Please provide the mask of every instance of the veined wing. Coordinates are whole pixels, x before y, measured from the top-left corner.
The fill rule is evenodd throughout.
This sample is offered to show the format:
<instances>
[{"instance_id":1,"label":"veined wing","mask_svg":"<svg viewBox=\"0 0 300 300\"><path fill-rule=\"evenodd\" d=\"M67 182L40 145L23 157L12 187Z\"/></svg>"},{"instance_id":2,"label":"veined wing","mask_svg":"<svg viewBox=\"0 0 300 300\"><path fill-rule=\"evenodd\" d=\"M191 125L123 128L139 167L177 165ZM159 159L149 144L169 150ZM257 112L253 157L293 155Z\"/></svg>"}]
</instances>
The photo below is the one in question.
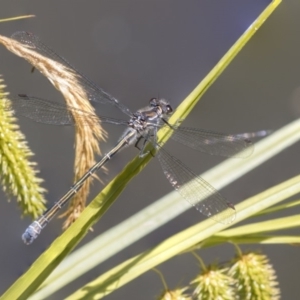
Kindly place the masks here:
<instances>
[{"instance_id":1,"label":"veined wing","mask_svg":"<svg viewBox=\"0 0 300 300\"><path fill-rule=\"evenodd\" d=\"M247 157L251 155L253 151L254 147L253 142L249 139L253 138L262 137L268 134L270 132L265 130L256 132L249 133L233 134L227 134L221 133L200 129L185 127L175 127L176 129L171 137L174 140L184 145L196 150L204 153L208 153L212 155L217 155L227 157Z\"/></svg>"},{"instance_id":2,"label":"veined wing","mask_svg":"<svg viewBox=\"0 0 300 300\"><path fill-rule=\"evenodd\" d=\"M25 45L30 47L37 52L68 67L70 69L77 75L79 80L81 84L84 88L90 101L98 102L99 103L110 104L117 107L122 111L129 116L133 116L132 115L131 111L124 105L118 101L118 100L107 93L101 88L99 87L92 81L82 73L78 70L64 58L58 54L53 50L41 41L38 37L31 33L25 31L21 31L14 33L11 37L17 41Z\"/></svg>"},{"instance_id":3,"label":"veined wing","mask_svg":"<svg viewBox=\"0 0 300 300\"><path fill-rule=\"evenodd\" d=\"M54 125L76 125L74 115L76 115L76 119L82 118L81 123L83 125L86 119L90 121L86 124L91 124L91 120L96 123L101 122L119 125L126 125L129 123L126 121L102 116L98 116L94 114L56 102L43 99L36 97L24 95L19 94L21 95L13 97L12 96L11 100L5 100L5 109L14 111L15 114L19 116L23 116L37 122Z\"/></svg>"},{"instance_id":4,"label":"veined wing","mask_svg":"<svg viewBox=\"0 0 300 300\"><path fill-rule=\"evenodd\" d=\"M199 211L207 217L211 217L218 222L225 224L230 224L235 218L236 213L233 205L229 202L213 187L209 183L199 176L195 174L189 169L178 159L170 155L167 151L162 148L160 148L157 155L164 173L170 183L180 194L187 201Z\"/></svg>"}]
</instances>

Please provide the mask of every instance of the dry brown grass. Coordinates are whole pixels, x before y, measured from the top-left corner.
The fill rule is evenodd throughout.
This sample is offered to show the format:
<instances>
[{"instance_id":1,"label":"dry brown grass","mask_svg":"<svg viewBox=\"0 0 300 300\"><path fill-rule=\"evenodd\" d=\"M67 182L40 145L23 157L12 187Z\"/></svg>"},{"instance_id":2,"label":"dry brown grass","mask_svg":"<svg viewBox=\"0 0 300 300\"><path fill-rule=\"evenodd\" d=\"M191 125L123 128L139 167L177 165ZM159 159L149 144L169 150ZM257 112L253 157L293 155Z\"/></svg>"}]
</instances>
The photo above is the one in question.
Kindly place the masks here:
<instances>
[{"instance_id":1,"label":"dry brown grass","mask_svg":"<svg viewBox=\"0 0 300 300\"><path fill-rule=\"evenodd\" d=\"M94 114L94 109L88 100L86 92L80 84L80 80L73 70L58 62L42 55L35 51L34 47L19 42L13 39L5 37L0 35L0 41L9 51L25 59L49 79L56 89L60 91L64 97L67 104L75 108L89 112ZM98 140L105 140L106 135L105 131L101 128L100 122L95 122L95 118L85 118L76 114L76 110L72 110L73 117L76 121L76 140L75 147L74 180L77 181L95 162L95 154L100 154L100 150ZM71 223L75 221L85 207L86 200L89 193L92 178L90 177L74 197L71 202L68 209L64 215L68 217L64 224L64 228L68 227Z\"/></svg>"}]
</instances>

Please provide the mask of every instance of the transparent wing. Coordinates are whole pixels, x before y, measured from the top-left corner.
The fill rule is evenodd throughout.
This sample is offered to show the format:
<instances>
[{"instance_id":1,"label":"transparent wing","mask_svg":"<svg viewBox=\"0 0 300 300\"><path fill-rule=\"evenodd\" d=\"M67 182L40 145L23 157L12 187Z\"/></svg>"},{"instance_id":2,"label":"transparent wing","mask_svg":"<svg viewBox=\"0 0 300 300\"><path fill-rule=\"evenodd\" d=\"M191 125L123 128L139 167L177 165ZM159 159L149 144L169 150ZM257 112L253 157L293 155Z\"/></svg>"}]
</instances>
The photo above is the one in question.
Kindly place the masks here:
<instances>
[{"instance_id":1,"label":"transparent wing","mask_svg":"<svg viewBox=\"0 0 300 300\"><path fill-rule=\"evenodd\" d=\"M84 124L84 120L91 120L97 123L101 120L101 122L114 124L119 125L127 125L126 121L100 116L99 117L94 114L59 103L35 97L24 95L20 95L11 98L10 100L2 100L6 102L4 105L6 110L12 110L16 115L21 116L28 118L37 122L54 125L76 125L74 117L75 113L77 119L82 117L81 124ZM91 124L91 122L87 122L87 124Z\"/></svg>"},{"instance_id":2,"label":"transparent wing","mask_svg":"<svg viewBox=\"0 0 300 300\"><path fill-rule=\"evenodd\" d=\"M122 111L129 116L133 116L130 110L116 99L107 93L84 75L84 74L79 71L64 58L59 55L53 50L43 43L38 37L31 33L23 31L14 33L14 34L10 37L27 46L29 46L37 52L68 67L70 69L75 73L76 73L81 84L84 88L87 94L90 101L101 103L108 104L118 107Z\"/></svg>"},{"instance_id":3,"label":"transparent wing","mask_svg":"<svg viewBox=\"0 0 300 300\"><path fill-rule=\"evenodd\" d=\"M164 149L160 148L160 149L157 155L164 173L166 177L171 184L180 194L187 201L199 211L207 217L211 217L218 222L225 224L230 224L235 218L236 213L233 205L224 198L220 193L201 177L195 174L189 169L178 159L172 156Z\"/></svg>"},{"instance_id":4,"label":"transparent wing","mask_svg":"<svg viewBox=\"0 0 300 300\"><path fill-rule=\"evenodd\" d=\"M270 132L265 130L251 133L231 134L227 134L210 131L200 129L185 127L175 127L176 129L173 134L171 138L176 141L184 145L196 150L204 153L208 153L212 155L217 155L226 157L230 157L234 156L239 157L247 157L251 155L253 151L253 144L250 139L267 135ZM238 152L243 151L242 154Z\"/></svg>"}]
</instances>

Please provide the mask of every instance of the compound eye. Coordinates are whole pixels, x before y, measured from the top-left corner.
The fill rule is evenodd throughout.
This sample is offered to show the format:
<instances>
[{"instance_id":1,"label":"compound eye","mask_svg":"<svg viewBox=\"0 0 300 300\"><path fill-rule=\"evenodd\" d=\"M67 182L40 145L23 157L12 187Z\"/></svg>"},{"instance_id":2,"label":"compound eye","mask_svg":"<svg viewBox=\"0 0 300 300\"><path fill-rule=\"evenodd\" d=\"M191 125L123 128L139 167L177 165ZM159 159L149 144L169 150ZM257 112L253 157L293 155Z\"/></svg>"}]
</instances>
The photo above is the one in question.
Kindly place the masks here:
<instances>
[{"instance_id":1,"label":"compound eye","mask_svg":"<svg viewBox=\"0 0 300 300\"><path fill-rule=\"evenodd\" d=\"M149 102L150 104L150 106L157 106L157 98L151 98Z\"/></svg>"},{"instance_id":2,"label":"compound eye","mask_svg":"<svg viewBox=\"0 0 300 300\"><path fill-rule=\"evenodd\" d=\"M173 111L172 107L169 105L166 106L167 113L172 113Z\"/></svg>"}]
</instances>

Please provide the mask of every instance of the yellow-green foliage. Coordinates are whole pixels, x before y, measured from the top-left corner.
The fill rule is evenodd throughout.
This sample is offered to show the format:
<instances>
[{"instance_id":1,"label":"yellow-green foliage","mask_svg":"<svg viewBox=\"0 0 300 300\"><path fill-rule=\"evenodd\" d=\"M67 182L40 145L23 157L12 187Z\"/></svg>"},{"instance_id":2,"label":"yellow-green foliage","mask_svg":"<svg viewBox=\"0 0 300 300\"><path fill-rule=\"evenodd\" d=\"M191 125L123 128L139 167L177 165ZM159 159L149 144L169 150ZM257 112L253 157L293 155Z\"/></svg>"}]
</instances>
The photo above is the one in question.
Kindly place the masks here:
<instances>
[{"instance_id":1,"label":"yellow-green foliage","mask_svg":"<svg viewBox=\"0 0 300 300\"><path fill-rule=\"evenodd\" d=\"M240 255L234 260L234 264L231 268L229 274L236 280L237 292L237 297L234 299L253 300L262 300L271 299L273 300L280 299L280 291L278 288L278 284L275 272L266 255L253 253L243 254Z\"/></svg>"},{"instance_id":2,"label":"yellow-green foliage","mask_svg":"<svg viewBox=\"0 0 300 300\"><path fill-rule=\"evenodd\" d=\"M40 185L42 179L36 177L37 170L34 168L35 163L27 161L33 154L28 147L24 139L24 135L21 133L11 110L7 109L7 100L8 102L7 93L4 92L5 85L3 83L3 79L0 78L0 176L4 191L10 196L12 195L16 197L19 205L22 209L23 214L28 215L35 218L43 212L45 208L45 201L42 194L45 190Z\"/></svg>"},{"instance_id":3,"label":"yellow-green foliage","mask_svg":"<svg viewBox=\"0 0 300 300\"><path fill-rule=\"evenodd\" d=\"M234 296L234 291L232 287L233 279L227 275L228 268L220 269L217 265L213 265L206 269L199 275L193 280L192 284L196 286L193 294L195 299L209 300L216 299L231 300L235 299Z\"/></svg>"}]
</instances>

